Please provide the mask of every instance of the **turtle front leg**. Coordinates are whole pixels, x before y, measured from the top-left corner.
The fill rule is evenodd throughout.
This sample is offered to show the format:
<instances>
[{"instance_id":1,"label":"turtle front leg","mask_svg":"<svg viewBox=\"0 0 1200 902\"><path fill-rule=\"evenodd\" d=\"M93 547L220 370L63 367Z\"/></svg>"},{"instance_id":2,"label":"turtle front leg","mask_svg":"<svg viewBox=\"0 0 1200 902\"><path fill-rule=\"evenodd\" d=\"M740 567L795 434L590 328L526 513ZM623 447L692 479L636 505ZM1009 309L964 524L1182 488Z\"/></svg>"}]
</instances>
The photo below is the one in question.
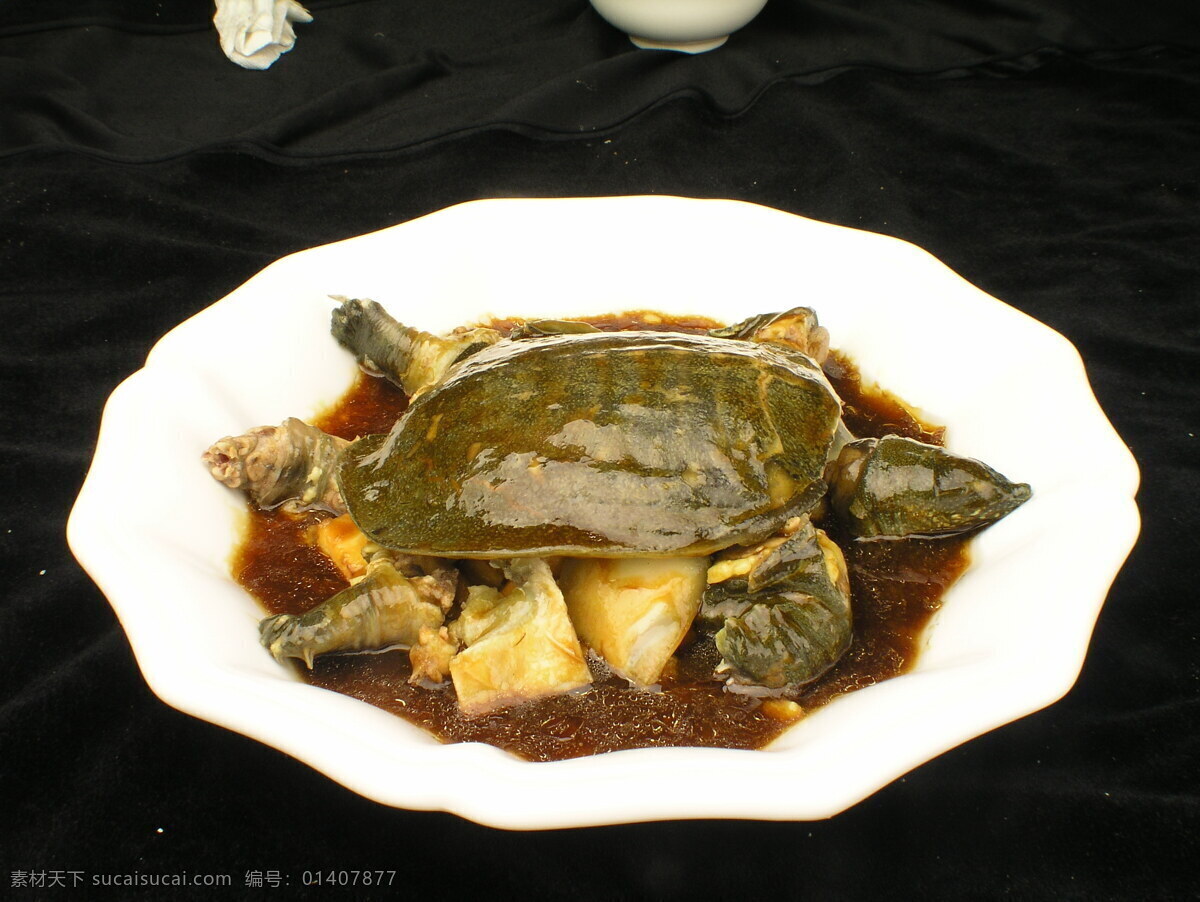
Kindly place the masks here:
<instances>
[{"instance_id":1,"label":"turtle front leg","mask_svg":"<svg viewBox=\"0 0 1200 902\"><path fill-rule=\"evenodd\" d=\"M395 320L375 301L334 297L342 303L332 312L331 331L338 343L354 354L360 365L368 371L385 377L411 396L437 385L458 361L501 339L499 331L487 328L466 329L441 337L407 326Z\"/></svg>"},{"instance_id":2,"label":"turtle front leg","mask_svg":"<svg viewBox=\"0 0 1200 902\"><path fill-rule=\"evenodd\" d=\"M698 618L711 627L719 627L714 638L722 659L718 672L726 674L730 690L746 692L784 690L801 686L821 676L843 656L851 644L853 626L847 565L839 548L805 516L789 521L783 532L735 555L719 557L708 570L709 586L704 595Z\"/></svg>"},{"instance_id":3,"label":"turtle front leg","mask_svg":"<svg viewBox=\"0 0 1200 902\"><path fill-rule=\"evenodd\" d=\"M278 660L289 658L302 659L311 669L314 657L327 653L377 650L393 646L410 648L420 642L422 629L438 630L455 597L458 573L449 562L399 553L375 546L367 546L367 574L303 615L280 614L264 619L260 624L260 642Z\"/></svg>"}]
</instances>

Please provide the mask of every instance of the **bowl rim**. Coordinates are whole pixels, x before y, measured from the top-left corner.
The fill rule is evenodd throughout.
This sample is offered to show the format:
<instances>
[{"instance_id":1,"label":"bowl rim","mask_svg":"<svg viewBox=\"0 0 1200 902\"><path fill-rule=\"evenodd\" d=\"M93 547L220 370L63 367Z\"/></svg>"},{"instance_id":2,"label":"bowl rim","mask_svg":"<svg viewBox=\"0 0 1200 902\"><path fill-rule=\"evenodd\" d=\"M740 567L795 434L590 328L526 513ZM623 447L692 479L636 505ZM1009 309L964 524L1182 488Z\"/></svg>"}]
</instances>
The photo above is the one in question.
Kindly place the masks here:
<instances>
[{"instance_id":1,"label":"bowl rim","mask_svg":"<svg viewBox=\"0 0 1200 902\"><path fill-rule=\"evenodd\" d=\"M1133 458L1104 415L1091 391L1079 353L1062 335L967 283L926 252L903 240L819 222L743 201L655 196L591 198L506 198L469 201L372 233L292 254L275 262L233 292L172 329L151 349L144 367L119 384L105 405L95 455L68 522L67 540L76 558L108 598L130 641L142 673L155 694L177 709L256 739L305 762L361 795L401 808L449 811L486 825L510 829L541 829L688 818L823 819L846 809L909 771L965 741L1053 703L1077 680L1096 619L1113 580L1136 540L1140 524L1135 499L1139 475ZM980 712L969 693L1013 677L1005 663L972 662L971 679L942 680L936 671L958 665L940 656L927 668L925 655L912 673L842 697L804 718L805 737L794 727L764 751L638 749L558 762L528 762L481 744L441 745L389 713L279 675L268 658L250 664L202 661L154 643L170 625L170 609L145 605L146 586L171 576L170 567L146 565L131 531L114 528L109 515L129 476L128 443L122 443L137 410L161 410L163 385L176 388L197 377L192 334L211 334L214 321L236 319L262 303L261 292L294 270L308 272L322 257L354 259L417 238L436 243L461 228L479 235L509 221L559 230L569 227L597 236L602 228L638 222L683 223L785 231L803 238L868 250L880 261L932 279L968 299L990 323L1002 322L1058 366L1073 417L1096 446L1086 476L1105 479L1104 495L1087 510L1106 529L1087 533L1092 546L1069 549L1089 556L1083 598L1070 623L1070 641L1053 647L1062 654ZM709 796L682 802L678 787L711 782L716 771L744 766L753 755L757 770L784 787L760 798ZM886 757L864 753L863 742L876 736L854 720L863 693L871 693L871 707L890 705L919 717L925 733L890 732ZM819 739L822 750L858 769L853 780L798 780L792 769ZM1004 568L1034 551L1013 527L985 532L987 566ZM454 773L451 783L399 778L397 765L419 772ZM959 715L949 721L921 714L934 701ZM586 805L572 804L582 781L589 789ZM670 792L657 792L668 766ZM685 284L697 274L672 274ZM150 537L158 524L141 523ZM835 742L819 732L838 731Z\"/></svg>"}]
</instances>

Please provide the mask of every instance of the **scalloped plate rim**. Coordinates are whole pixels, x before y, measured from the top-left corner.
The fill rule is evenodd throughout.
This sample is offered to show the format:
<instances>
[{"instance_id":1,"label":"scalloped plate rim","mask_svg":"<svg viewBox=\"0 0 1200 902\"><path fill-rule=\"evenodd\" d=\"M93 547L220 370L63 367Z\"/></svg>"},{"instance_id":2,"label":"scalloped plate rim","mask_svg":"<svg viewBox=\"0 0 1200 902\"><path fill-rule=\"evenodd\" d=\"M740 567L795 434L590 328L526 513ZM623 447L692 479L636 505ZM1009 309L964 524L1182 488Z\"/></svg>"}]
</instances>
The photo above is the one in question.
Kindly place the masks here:
<instances>
[{"instance_id":1,"label":"scalloped plate rim","mask_svg":"<svg viewBox=\"0 0 1200 902\"><path fill-rule=\"evenodd\" d=\"M221 299L169 331L150 352L145 366L115 389L105 407L95 458L67 526L72 553L110 599L149 685L167 704L278 748L364 796L402 808L449 811L481 823L511 829L539 829L682 818L818 819L844 810L919 765L967 740L1053 703L1073 686L1107 591L1138 536L1137 465L1099 408L1074 345L1049 327L975 288L925 251L899 239L820 222L741 201L645 196L593 198L511 198L470 201L389 228L283 257ZM1093 564L1071 625L1072 642L1043 679L997 700L989 715L967 716L964 700L934 673L919 666L913 673L849 695L812 714L764 752L709 749L634 750L560 762L530 763L478 743L444 747L379 709L272 673L270 660L241 665L192 659L153 646L154 631L168 629L132 600L148 574L132 566L138 549L121 548L122 533L108 529L102 508L113 504L115 459L122 436L113 430L130 405L153 403L156 383L192 379L203 362L191 337L279 302L263 300L262 290L297 274L415 242L438 241L475 229L486 237L492 222L541 225L544 241L564 255L578 252L560 233L566 222L595 241L614 225L636 228L675 226L703 245L697 222L744 243L734 229L760 229L762 243L773 246L787 230L819 244L870 249L878 264L947 292L948 304L972 304L978 316L1023 335L1065 373L1060 389L1081 426L1101 445L1087 472L1054 487L1070 498L1102 477L1110 484L1097 503L1112 527L1104 532L1104 567ZM920 679L963 716L915 738L896 733L891 756L871 756L844 749L857 773L840 779L837 768L818 781L801 781L788 768L789 757L803 761L810 734L827 722L858 737L895 721L856 722L857 709L870 709L882 695L901 712L921 707L910 685ZM756 756L757 769L780 780L780 791L765 799L733 801L682 795L680 788L746 756ZM980 538L1000 556L1019 555L1024 509ZM703 291L707 282L693 273L665 276L645 269L656 265L652 250L637 248L636 269L650 283L670 285L677 281ZM395 765L443 768L447 781L416 786L396 778ZM563 791L584 781L616 784L612 792L592 794L586 805L563 804ZM487 286L487 265L503 268L510 262L480 249L484 272L468 273L463 284ZM295 722L300 698L318 708L318 722ZM968 673L985 689L996 675L977 663ZM371 767L355 767L339 756L350 750ZM331 367L351 375L354 367L346 355ZM160 540L159 531L150 530L142 536L148 545ZM716 278L735 285L739 274L723 272ZM520 315L527 309L478 311ZM442 290L433 270L425 283ZM957 586L942 612L960 599ZM383 741L405 739L402 750ZM1039 511L1037 495L1025 508ZM345 388L333 386L326 402ZM811 302L825 321L820 301Z\"/></svg>"}]
</instances>

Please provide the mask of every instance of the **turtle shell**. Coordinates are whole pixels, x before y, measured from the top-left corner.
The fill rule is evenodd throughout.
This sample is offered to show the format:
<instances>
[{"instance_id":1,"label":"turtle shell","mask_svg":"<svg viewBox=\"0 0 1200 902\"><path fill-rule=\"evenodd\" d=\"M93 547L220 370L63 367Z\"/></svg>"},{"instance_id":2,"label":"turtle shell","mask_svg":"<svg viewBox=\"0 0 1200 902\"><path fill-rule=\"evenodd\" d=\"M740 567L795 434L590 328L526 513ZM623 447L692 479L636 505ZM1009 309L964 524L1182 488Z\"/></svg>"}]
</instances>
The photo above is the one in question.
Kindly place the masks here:
<instances>
[{"instance_id":1,"label":"turtle shell","mask_svg":"<svg viewBox=\"0 0 1200 902\"><path fill-rule=\"evenodd\" d=\"M362 437L344 452L337 479L352 516L371 540L391 548L446 557L699 555L769 536L789 518L809 509L826 489L821 477L840 415L840 402L818 367L809 359L781 348L739 340L661 332L599 332L502 341L461 362L441 385L417 396L389 434Z\"/></svg>"}]
</instances>

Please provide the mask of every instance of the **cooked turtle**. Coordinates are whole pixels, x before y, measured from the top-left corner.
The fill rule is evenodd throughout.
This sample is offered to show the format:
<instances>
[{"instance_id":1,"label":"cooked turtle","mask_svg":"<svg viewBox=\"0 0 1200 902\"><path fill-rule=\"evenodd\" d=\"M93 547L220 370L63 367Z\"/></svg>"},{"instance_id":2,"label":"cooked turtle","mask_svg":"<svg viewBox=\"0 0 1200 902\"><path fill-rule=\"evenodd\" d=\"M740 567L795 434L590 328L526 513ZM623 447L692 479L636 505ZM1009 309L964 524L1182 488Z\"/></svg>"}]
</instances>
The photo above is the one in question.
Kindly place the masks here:
<instances>
[{"instance_id":1,"label":"cooked turtle","mask_svg":"<svg viewBox=\"0 0 1200 902\"><path fill-rule=\"evenodd\" d=\"M851 643L852 616L845 562L835 544L810 521L834 481L831 507L860 541L909 534L938 535L980 527L1006 514L1029 497L1029 486L1012 483L990 468L931 445L893 437L856 443L841 421L841 402L820 368L830 339L808 307L758 316L704 335L664 332L602 332L585 323L547 320L524 324L507 337L489 329L463 329L442 338L398 324L376 303L350 300L333 312L333 333L364 366L393 380L412 395L410 406L387 435L365 436L349 445L308 440L323 455L308 468L287 457L298 498L316 494L311 475L334 471L333 493L320 486L324 507L347 510L369 541L398 554L430 559L489 560L509 574L523 558L714 558L697 620L713 630L728 684L749 691L775 691L809 683L835 663ZM378 644L417 645L420 634L433 643L454 674L454 643L470 633L425 617L378 638ZM305 658L340 646L306 629L304 642L280 645L278 618L264 622L263 638L275 654ZM260 446L244 437L224 440L207 453L219 478L239 468L229 451ZM605 636L622 636L625 650L632 625L616 621L602 617ZM695 611L695 599L679 599L666 607ZM522 698L518 687L496 694L507 703ZM652 682L654 674L636 667L636 683ZM267 497L277 504L282 489L273 480ZM362 647L361 632L350 631L350 648Z\"/></svg>"}]
</instances>

